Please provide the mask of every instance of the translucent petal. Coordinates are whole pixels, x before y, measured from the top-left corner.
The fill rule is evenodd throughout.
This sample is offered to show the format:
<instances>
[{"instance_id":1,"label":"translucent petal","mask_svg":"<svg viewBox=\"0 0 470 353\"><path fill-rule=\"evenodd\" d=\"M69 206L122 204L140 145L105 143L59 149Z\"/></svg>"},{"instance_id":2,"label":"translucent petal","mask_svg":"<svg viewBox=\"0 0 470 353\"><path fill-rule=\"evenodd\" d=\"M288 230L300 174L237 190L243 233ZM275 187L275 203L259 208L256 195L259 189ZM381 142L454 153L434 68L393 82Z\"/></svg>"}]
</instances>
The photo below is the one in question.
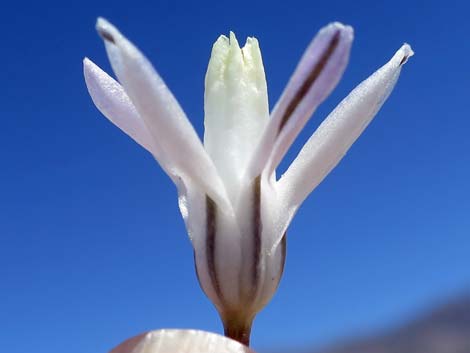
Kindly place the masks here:
<instances>
[{"instance_id":1,"label":"translucent petal","mask_svg":"<svg viewBox=\"0 0 470 353\"><path fill-rule=\"evenodd\" d=\"M194 251L194 258L198 280L203 290L219 311L223 311L226 306L232 306L238 303L239 285L238 281L239 273L239 265L242 261L240 245L240 233L234 217L222 212L215 212L213 233L208 232L207 203L206 195L189 179L185 184L181 181L177 182L179 194L178 202ZM208 239L213 235L213 239Z\"/></svg>"},{"instance_id":2,"label":"translucent petal","mask_svg":"<svg viewBox=\"0 0 470 353\"><path fill-rule=\"evenodd\" d=\"M267 90L264 70L258 42L255 38L248 38L245 45L241 50L234 34L230 32L230 39L224 36L219 37L213 47L207 71L205 83L205 124L204 145L215 164L228 190L232 190L236 197L238 184L249 158L257 144L269 118Z\"/></svg>"},{"instance_id":3,"label":"translucent petal","mask_svg":"<svg viewBox=\"0 0 470 353\"><path fill-rule=\"evenodd\" d=\"M94 103L101 113L106 117L114 124L152 154L157 155L157 152L153 142L153 139L148 130L122 86L89 59L85 58L83 62L85 79L89 93Z\"/></svg>"},{"instance_id":4,"label":"translucent petal","mask_svg":"<svg viewBox=\"0 0 470 353\"><path fill-rule=\"evenodd\" d=\"M190 178L199 185L225 210L232 209L227 199L224 186L212 162L193 128L173 95L150 63L135 46L131 43L113 26L105 20L100 18L97 23L97 29L104 40L110 61L117 76L155 141L161 146L164 163L172 167L173 173L184 178Z\"/></svg>"},{"instance_id":5,"label":"translucent petal","mask_svg":"<svg viewBox=\"0 0 470 353\"><path fill-rule=\"evenodd\" d=\"M307 196L337 164L371 121L390 94L399 76L402 66L413 53L409 45L405 43L396 53L391 60L352 91L323 122L307 142L291 165L278 183L278 189L288 210L286 214L292 215Z\"/></svg>"},{"instance_id":6,"label":"translucent petal","mask_svg":"<svg viewBox=\"0 0 470 353\"><path fill-rule=\"evenodd\" d=\"M204 236L200 230L204 227L205 220L203 216L204 208L197 207L202 203L198 200L204 200L205 196L202 190L187 178L184 182L181 176L173 174L165 163L166 161L161 155L162 151L158 144L150 134L145 124L137 112L134 106L125 92L121 85L117 82L90 60L86 58L84 60L84 74L86 83L91 97L98 109L112 122L141 145L154 155L154 156L176 185L178 190L180 209L186 224L190 238L193 242L195 236L203 237Z\"/></svg>"},{"instance_id":7,"label":"translucent petal","mask_svg":"<svg viewBox=\"0 0 470 353\"><path fill-rule=\"evenodd\" d=\"M255 177L266 167L265 173L270 176L281 160L300 131L318 106L330 93L341 77L348 62L350 49L353 38L353 31L351 27L337 23L333 23L320 30L305 52L296 69L271 115L271 120L264 134L253 159L248 173L250 177Z\"/></svg>"},{"instance_id":8,"label":"translucent petal","mask_svg":"<svg viewBox=\"0 0 470 353\"><path fill-rule=\"evenodd\" d=\"M165 329L145 333L130 339L124 342L112 350L110 353L254 353L253 351L237 342L228 338L212 333L194 330L183 330Z\"/></svg>"}]
</instances>

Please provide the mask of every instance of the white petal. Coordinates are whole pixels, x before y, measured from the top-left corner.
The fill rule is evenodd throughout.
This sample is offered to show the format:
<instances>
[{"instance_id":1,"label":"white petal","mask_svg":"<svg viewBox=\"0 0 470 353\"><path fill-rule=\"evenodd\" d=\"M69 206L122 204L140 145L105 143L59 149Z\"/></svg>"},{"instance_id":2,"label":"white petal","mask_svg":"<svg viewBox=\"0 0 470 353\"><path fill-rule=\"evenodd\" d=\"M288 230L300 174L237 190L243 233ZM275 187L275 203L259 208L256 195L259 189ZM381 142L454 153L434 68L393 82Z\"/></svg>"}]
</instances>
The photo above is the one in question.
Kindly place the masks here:
<instances>
[{"instance_id":1,"label":"white petal","mask_svg":"<svg viewBox=\"0 0 470 353\"><path fill-rule=\"evenodd\" d=\"M85 79L89 93L94 103L101 113L144 148L154 155L157 153L151 136L145 124L140 117L131 101L120 84L117 82L89 59L85 58L83 62Z\"/></svg>"},{"instance_id":2,"label":"white petal","mask_svg":"<svg viewBox=\"0 0 470 353\"><path fill-rule=\"evenodd\" d=\"M89 59L85 58L83 63L85 80L91 97L97 108L112 122L142 146L152 153L157 160L165 161L161 155L161 150L151 136L145 124L137 112L134 106L125 92L121 85L108 75ZM185 180L167 170L168 166L161 162L159 163L175 183L178 190L180 210L187 226L190 239L193 240L193 236L203 237L195 229L199 230L202 226L200 222L204 222L204 217L199 216L197 206L197 196L204 200L204 194L189 180ZM188 208L193 208L191 212L191 218L188 214ZM190 199L192 204L188 205L187 199ZM190 184L189 188L184 184Z\"/></svg>"},{"instance_id":3,"label":"white petal","mask_svg":"<svg viewBox=\"0 0 470 353\"><path fill-rule=\"evenodd\" d=\"M176 100L161 78L149 62L135 46L131 43L113 26L105 20L100 18L97 23L97 29L104 40L110 61L117 76L152 136L162 149L162 163L170 166L174 174L178 175L184 179L189 177L199 185L225 210L231 209L227 199L224 186L211 160L205 151L199 138Z\"/></svg>"},{"instance_id":4,"label":"white petal","mask_svg":"<svg viewBox=\"0 0 470 353\"><path fill-rule=\"evenodd\" d=\"M338 163L376 114L391 92L399 76L402 66L413 53L409 45L405 43L396 53L391 60L352 91L325 120L307 142L291 165L278 183L279 190L291 215L295 212L301 203L308 195Z\"/></svg>"},{"instance_id":5,"label":"white petal","mask_svg":"<svg viewBox=\"0 0 470 353\"><path fill-rule=\"evenodd\" d=\"M228 338L212 333L194 330L185 330L165 329L145 333L130 339L124 342L112 350L110 353L254 353L253 351L237 342Z\"/></svg>"},{"instance_id":6,"label":"white petal","mask_svg":"<svg viewBox=\"0 0 470 353\"><path fill-rule=\"evenodd\" d=\"M246 168L248 160L257 144L269 118L267 91L264 69L258 42L255 38L248 38L245 45L241 50L234 34L230 32L230 39L224 36L219 37L213 47L207 71L205 83L205 124L204 145L215 164L227 188L235 193L242 173Z\"/></svg>"},{"instance_id":7,"label":"white petal","mask_svg":"<svg viewBox=\"0 0 470 353\"><path fill-rule=\"evenodd\" d=\"M351 27L336 23L332 23L321 30L308 47L271 115L272 119L264 133L248 172L249 177L255 177L266 167L265 173L270 177L296 137L320 103L328 96L341 77L347 64L353 37L353 31Z\"/></svg>"},{"instance_id":8,"label":"white petal","mask_svg":"<svg viewBox=\"0 0 470 353\"><path fill-rule=\"evenodd\" d=\"M199 283L204 292L217 308L222 308L223 304L216 288L212 280L208 266L207 241L208 234L207 227L207 218L206 195L194 183L189 180L185 182L181 181L177 183L178 191L178 202L181 213L185 223L188 234L193 246L194 252L195 269Z\"/></svg>"}]
</instances>

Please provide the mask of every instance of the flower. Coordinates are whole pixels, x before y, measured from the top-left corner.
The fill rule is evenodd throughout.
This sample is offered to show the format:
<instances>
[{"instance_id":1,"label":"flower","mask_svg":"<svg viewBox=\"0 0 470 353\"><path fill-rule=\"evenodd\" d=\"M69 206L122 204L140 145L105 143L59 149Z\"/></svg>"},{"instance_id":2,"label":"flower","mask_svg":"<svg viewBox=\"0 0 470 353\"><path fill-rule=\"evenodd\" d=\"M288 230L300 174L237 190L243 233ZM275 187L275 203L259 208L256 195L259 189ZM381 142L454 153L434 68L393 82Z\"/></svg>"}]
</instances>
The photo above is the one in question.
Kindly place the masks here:
<instances>
[{"instance_id":1,"label":"flower","mask_svg":"<svg viewBox=\"0 0 470 353\"><path fill-rule=\"evenodd\" d=\"M215 305L223 321L226 335L248 345L252 321L274 294L283 272L286 250L286 230L301 203L341 159L378 111L393 89L403 65L413 53L409 45L404 44L386 64L352 91L324 121L310 138L282 177L276 178L275 170L298 134L315 110L336 86L347 64L353 37L353 28L334 22L321 30L306 50L273 111L269 114L265 75L258 43L255 38L249 38L241 50L233 32L229 38L222 36L214 44L206 76L204 146L201 142L182 109L161 78L141 52L105 19L98 19L97 30L104 40L109 59L120 85L88 59L84 59L84 73L89 92L95 104L104 115L153 155L176 185L179 197L179 206L194 248L196 270L201 287Z\"/></svg>"},{"instance_id":2,"label":"flower","mask_svg":"<svg viewBox=\"0 0 470 353\"><path fill-rule=\"evenodd\" d=\"M110 353L203 353L254 353L253 351L237 342L222 336L212 333L194 330L183 330L166 329L162 330L151 331L141 334L125 341L113 349Z\"/></svg>"}]
</instances>

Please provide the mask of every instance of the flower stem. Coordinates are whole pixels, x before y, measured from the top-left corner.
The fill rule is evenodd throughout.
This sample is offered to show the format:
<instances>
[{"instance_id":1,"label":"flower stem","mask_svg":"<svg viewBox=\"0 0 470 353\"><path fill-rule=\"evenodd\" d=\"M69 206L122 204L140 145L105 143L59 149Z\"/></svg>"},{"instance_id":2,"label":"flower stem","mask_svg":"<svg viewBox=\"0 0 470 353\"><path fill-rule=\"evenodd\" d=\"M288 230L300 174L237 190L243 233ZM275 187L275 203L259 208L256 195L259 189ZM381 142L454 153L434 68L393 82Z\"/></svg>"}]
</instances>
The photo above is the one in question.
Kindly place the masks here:
<instances>
[{"instance_id":1,"label":"flower stem","mask_svg":"<svg viewBox=\"0 0 470 353\"><path fill-rule=\"evenodd\" d=\"M235 318L230 318L227 320L223 320L224 324L224 333L226 337L233 339L248 347L250 343L251 328L253 319L245 320L240 320Z\"/></svg>"}]
</instances>

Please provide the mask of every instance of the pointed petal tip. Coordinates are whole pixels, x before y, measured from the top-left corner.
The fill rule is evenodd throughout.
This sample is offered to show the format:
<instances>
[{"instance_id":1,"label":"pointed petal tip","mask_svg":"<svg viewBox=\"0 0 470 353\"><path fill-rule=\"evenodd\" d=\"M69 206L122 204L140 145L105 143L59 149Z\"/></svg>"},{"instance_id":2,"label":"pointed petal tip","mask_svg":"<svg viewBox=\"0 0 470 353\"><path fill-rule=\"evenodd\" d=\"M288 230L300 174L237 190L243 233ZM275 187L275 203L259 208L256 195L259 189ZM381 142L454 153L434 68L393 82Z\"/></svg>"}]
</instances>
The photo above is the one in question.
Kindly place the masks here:
<instances>
[{"instance_id":1,"label":"pointed petal tip","mask_svg":"<svg viewBox=\"0 0 470 353\"><path fill-rule=\"evenodd\" d=\"M93 72L95 73L99 71L100 71L99 67L91 60L87 57L84 57L83 62L83 66L85 78L86 81L91 77Z\"/></svg>"},{"instance_id":2,"label":"pointed petal tip","mask_svg":"<svg viewBox=\"0 0 470 353\"><path fill-rule=\"evenodd\" d=\"M88 85L88 81L90 73L90 71L92 71L94 63L87 57L84 57L82 63L83 61L83 71L85 79L86 84Z\"/></svg>"},{"instance_id":3,"label":"pointed petal tip","mask_svg":"<svg viewBox=\"0 0 470 353\"><path fill-rule=\"evenodd\" d=\"M330 23L326 26L329 27L331 27L341 29L347 27L346 25L338 21L334 21Z\"/></svg>"},{"instance_id":4,"label":"pointed petal tip","mask_svg":"<svg viewBox=\"0 0 470 353\"><path fill-rule=\"evenodd\" d=\"M107 42L113 43L114 45L116 38L116 36L120 34L119 33L117 29L108 21L104 18L102 17L98 17L97 20L95 27L97 31L101 38Z\"/></svg>"},{"instance_id":5,"label":"pointed petal tip","mask_svg":"<svg viewBox=\"0 0 470 353\"><path fill-rule=\"evenodd\" d=\"M405 42L400 49L407 53L408 56L410 57L414 55L414 52L411 47L410 44L409 44Z\"/></svg>"},{"instance_id":6,"label":"pointed petal tip","mask_svg":"<svg viewBox=\"0 0 470 353\"><path fill-rule=\"evenodd\" d=\"M395 67L401 67L407 62L410 57L414 55L414 51L412 50L410 45L408 43L404 43L396 52L390 60L389 62Z\"/></svg>"},{"instance_id":7,"label":"pointed petal tip","mask_svg":"<svg viewBox=\"0 0 470 353\"><path fill-rule=\"evenodd\" d=\"M110 22L103 17L99 16L96 21L95 29L99 30L99 28L105 27L111 24L110 23Z\"/></svg>"},{"instance_id":8,"label":"pointed petal tip","mask_svg":"<svg viewBox=\"0 0 470 353\"><path fill-rule=\"evenodd\" d=\"M223 35L220 35L214 43L212 49L212 54L216 51L222 49L220 48L225 48L229 46L229 39L226 35L222 34Z\"/></svg>"},{"instance_id":9,"label":"pointed petal tip","mask_svg":"<svg viewBox=\"0 0 470 353\"><path fill-rule=\"evenodd\" d=\"M226 42L230 39L224 34L222 34L217 38L216 42L222 41L225 42Z\"/></svg>"},{"instance_id":10,"label":"pointed petal tip","mask_svg":"<svg viewBox=\"0 0 470 353\"><path fill-rule=\"evenodd\" d=\"M235 34L233 31L230 31L229 34L230 45L232 46L232 44L235 48L239 48L239 44Z\"/></svg>"},{"instance_id":11,"label":"pointed petal tip","mask_svg":"<svg viewBox=\"0 0 470 353\"><path fill-rule=\"evenodd\" d=\"M90 74L94 67L94 63L87 57L84 57L83 60L83 70L85 78L85 80L87 83L88 85L88 81Z\"/></svg>"},{"instance_id":12,"label":"pointed petal tip","mask_svg":"<svg viewBox=\"0 0 470 353\"><path fill-rule=\"evenodd\" d=\"M247 37L243 48L251 46L255 47L259 47L259 43L256 37Z\"/></svg>"},{"instance_id":13,"label":"pointed petal tip","mask_svg":"<svg viewBox=\"0 0 470 353\"><path fill-rule=\"evenodd\" d=\"M399 66L401 66L405 64L408 60L408 59L414 55L414 52L411 47L408 43L404 43L400 49L398 51L396 55L400 57L401 57L399 64Z\"/></svg>"},{"instance_id":14,"label":"pointed petal tip","mask_svg":"<svg viewBox=\"0 0 470 353\"><path fill-rule=\"evenodd\" d=\"M332 31L336 32L337 31L341 32L342 36L348 39L352 40L354 36L354 31L353 27L344 24L340 22L335 21L327 25L324 29L325 30Z\"/></svg>"},{"instance_id":15,"label":"pointed petal tip","mask_svg":"<svg viewBox=\"0 0 470 353\"><path fill-rule=\"evenodd\" d=\"M229 35L227 36L223 34L220 35L215 42L214 45L219 44L224 44L228 43L231 46L235 46L236 48L240 48L238 40L234 32L233 31L229 31ZM254 37L247 37L245 44L258 44L258 40Z\"/></svg>"}]
</instances>

